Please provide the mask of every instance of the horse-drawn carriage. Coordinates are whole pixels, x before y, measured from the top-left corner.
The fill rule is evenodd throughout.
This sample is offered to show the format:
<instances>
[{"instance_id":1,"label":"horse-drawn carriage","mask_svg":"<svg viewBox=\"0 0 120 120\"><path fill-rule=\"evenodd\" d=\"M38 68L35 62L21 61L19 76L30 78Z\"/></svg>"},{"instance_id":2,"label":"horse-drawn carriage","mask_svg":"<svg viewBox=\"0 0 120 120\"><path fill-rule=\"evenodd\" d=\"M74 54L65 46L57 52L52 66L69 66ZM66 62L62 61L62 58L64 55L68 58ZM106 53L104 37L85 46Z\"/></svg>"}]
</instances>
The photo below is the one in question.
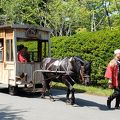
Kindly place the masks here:
<instances>
[{"instance_id":1,"label":"horse-drawn carriage","mask_svg":"<svg viewBox=\"0 0 120 120\"><path fill-rule=\"evenodd\" d=\"M42 83L42 95L43 97L47 87L48 91L50 88L49 84L51 80L51 78L65 83L68 88L67 95L68 100L69 98L70 91L72 94L72 105L74 102L74 89L72 86L77 82L75 78L76 75L81 75L81 79L82 78L86 76L83 76L83 72L81 72L82 64L86 65L88 64L83 61L78 57L67 57L63 59L57 60L59 59L54 59L50 58L50 34L51 30L46 28L42 28L37 26L27 25L2 25L4 26L0 26L0 83L8 85L10 95L11 94L15 94L17 91L18 87L23 87L24 89L25 90L34 92L39 91L41 90L41 85ZM29 61L27 61L23 62L19 61L20 46L23 46L28 47L29 53ZM86 78L89 79L89 73L85 74L88 75Z\"/></svg>"},{"instance_id":2,"label":"horse-drawn carriage","mask_svg":"<svg viewBox=\"0 0 120 120\"><path fill-rule=\"evenodd\" d=\"M50 56L50 34L51 30L46 28L38 27L40 26L26 25L20 25L15 24L11 25L1 25L0 28L0 83L7 85L8 85L10 94L15 94L16 91L19 86L22 87L23 87L27 90L35 91L40 87L38 87L41 83L40 79L42 76L39 72L35 72L36 70L40 70L40 64L43 57L47 57ZM30 55L30 61L28 62L19 62L18 59L18 48L21 44L27 47L28 47L28 48ZM29 47L30 45L31 46L33 46L31 52ZM28 46L27 45L29 44L29 46Z\"/></svg>"}]
</instances>

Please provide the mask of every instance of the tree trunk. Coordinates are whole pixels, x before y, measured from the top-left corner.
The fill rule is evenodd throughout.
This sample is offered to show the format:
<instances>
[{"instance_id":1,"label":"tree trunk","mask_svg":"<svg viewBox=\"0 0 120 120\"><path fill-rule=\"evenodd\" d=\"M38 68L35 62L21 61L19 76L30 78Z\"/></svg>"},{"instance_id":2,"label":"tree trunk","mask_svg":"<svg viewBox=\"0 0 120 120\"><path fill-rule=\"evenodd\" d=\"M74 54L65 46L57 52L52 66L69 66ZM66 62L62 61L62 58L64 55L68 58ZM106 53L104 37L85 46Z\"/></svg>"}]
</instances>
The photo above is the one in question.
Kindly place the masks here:
<instances>
[{"instance_id":1,"label":"tree trunk","mask_svg":"<svg viewBox=\"0 0 120 120\"><path fill-rule=\"evenodd\" d=\"M92 17L91 24L91 31L93 31L91 32L96 31L96 27L95 20L95 14L93 9L92 13Z\"/></svg>"},{"instance_id":2,"label":"tree trunk","mask_svg":"<svg viewBox=\"0 0 120 120\"><path fill-rule=\"evenodd\" d=\"M59 35L59 36L63 36L63 31L64 21L63 21L60 28Z\"/></svg>"},{"instance_id":3,"label":"tree trunk","mask_svg":"<svg viewBox=\"0 0 120 120\"><path fill-rule=\"evenodd\" d=\"M109 25L111 31L112 27L111 22L108 9L107 8L106 1L104 1L104 5L105 13L107 17L108 21L108 25Z\"/></svg>"},{"instance_id":4,"label":"tree trunk","mask_svg":"<svg viewBox=\"0 0 120 120\"><path fill-rule=\"evenodd\" d=\"M67 32L66 30L66 34L67 36L71 35L71 23L69 23L69 26Z\"/></svg>"}]
</instances>

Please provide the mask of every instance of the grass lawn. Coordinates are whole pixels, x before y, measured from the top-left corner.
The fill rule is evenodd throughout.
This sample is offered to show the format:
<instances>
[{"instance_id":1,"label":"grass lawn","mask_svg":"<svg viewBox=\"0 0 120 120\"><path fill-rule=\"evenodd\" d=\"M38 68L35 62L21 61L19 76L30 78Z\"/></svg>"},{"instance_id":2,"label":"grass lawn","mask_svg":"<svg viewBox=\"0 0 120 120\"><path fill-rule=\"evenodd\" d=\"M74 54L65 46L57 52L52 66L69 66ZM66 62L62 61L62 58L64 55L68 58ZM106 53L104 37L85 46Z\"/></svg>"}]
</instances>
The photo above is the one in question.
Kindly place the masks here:
<instances>
[{"instance_id":1,"label":"grass lawn","mask_svg":"<svg viewBox=\"0 0 120 120\"><path fill-rule=\"evenodd\" d=\"M101 87L99 87L87 86L76 84L75 83L74 87L77 92L91 94L102 96L109 96L112 92L112 90L110 89L105 89ZM52 82L52 87L55 88L66 89L67 87L62 83L60 83Z\"/></svg>"}]
</instances>

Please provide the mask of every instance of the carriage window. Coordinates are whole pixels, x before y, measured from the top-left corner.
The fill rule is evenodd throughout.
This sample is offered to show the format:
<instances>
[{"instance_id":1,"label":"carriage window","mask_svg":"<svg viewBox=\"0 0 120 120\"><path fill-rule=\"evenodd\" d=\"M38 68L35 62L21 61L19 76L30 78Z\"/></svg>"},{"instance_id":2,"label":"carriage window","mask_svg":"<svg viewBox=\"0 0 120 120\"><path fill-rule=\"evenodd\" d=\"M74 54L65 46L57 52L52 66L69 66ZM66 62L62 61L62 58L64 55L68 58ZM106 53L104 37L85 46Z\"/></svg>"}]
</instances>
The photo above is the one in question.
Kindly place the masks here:
<instances>
[{"instance_id":1,"label":"carriage window","mask_svg":"<svg viewBox=\"0 0 120 120\"><path fill-rule=\"evenodd\" d=\"M48 42L42 42L42 54L43 58L46 57L48 57Z\"/></svg>"},{"instance_id":2,"label":"carriage window","mask_svg":"<svg viewBox=\"0 0 120 120\"><path fill-rule=\"evenodd\" d=\"M17 45L18 49L20 44L21 46L21 44L25 46L23 47L27 47L30 54L30 61L39 62L43 59L43 58L48 57L48 41L35 40L31 41L33 40L29 41L31 40L26 41L28 40L24 41L20 39L18 39L17 41Z\"/></svg>"},{"instance_id":3,"label":"carriage window","mask_svg":"<svg viewBox=\"0 0 120 120\"><path fill-rule=\"evenodd\" d=\"M0 62L4 61L3 60L3 53L1 49L0 50Z\"/></svg>"},{"instance_id":4,"label":"carriage window","mask_svg":"<svg viewBox=\"0 0 120 120\"><path fill-rule=\"evenodd\" d=\"M3 39L0 39L0 62L4 61L3 60Z\"/></svg>"},{"instance_id":5,"label":"carriage window","mask_svg":"<svg viewBox=\"0 0 120 120\"><path fill-rule=\"evenodd\" d=\"M11 40L6 40L6 61L13 61L13 47L12 44L13 46L13 41Z\"/></svg>"}]
</instances>

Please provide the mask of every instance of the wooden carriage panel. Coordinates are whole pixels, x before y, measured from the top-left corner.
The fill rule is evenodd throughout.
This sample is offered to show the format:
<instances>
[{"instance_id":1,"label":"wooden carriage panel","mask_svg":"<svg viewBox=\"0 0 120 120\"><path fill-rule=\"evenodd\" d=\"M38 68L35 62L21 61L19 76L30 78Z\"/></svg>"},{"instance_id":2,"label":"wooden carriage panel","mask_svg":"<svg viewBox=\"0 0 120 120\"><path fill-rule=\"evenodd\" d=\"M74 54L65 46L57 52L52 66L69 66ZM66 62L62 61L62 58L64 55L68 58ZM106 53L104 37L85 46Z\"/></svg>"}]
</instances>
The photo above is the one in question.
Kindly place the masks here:
<instances>
[{"instance_id":1,"label":"wooden carriage panel","mask_svg":"<svg viewBox=\"0 0 120 120\"><path fill-rule=\"evenodd\" d=\"M4 38L5 36L5 31L1 29L0 32L0 38Z\"/></svg>"},{"instance_id":2,"label":"wooden carriage panel","mask_svg":"<svg viewBox=\"0 0 120 120\"><path fill-rule=\"evenodd\" d=\"M8 63L4 63L4 72L3 70L4 76L4 81L9 82L9 80L14 81L14 85L15 83L15 63L13 62L6 62Z\"/></svg>"},{"instance_id":3,"label":"wooden carriage panel","mask_svg":"<svg viewBox=\"0 0 120 120\"><path fill-rule=\"evenodd\" d=\"M4 70L3 73L4 74L3 79L1 82L1 83L8 84L8 70Z\"/></svg>"},{"instance_id":4,"label":"wooden carriage panel","mask_svg":"<svg viewBox=\"0 0 120 120\"><path fill-rule=\"evenodd\" d=\"M48 42L49 45L50 34L51 30L50 29L37 26L25 25L16 25L12 24L14 25L1 25L0 28L0 39L3 39L0 41L3 41L3 60L0 64L0 71L2 71L0 74L0 83L4 83L8 85L8 84L13 85L15 86L17 83L17 76L19 76L23 73L27 73L27 82L34 81L36 85L37 83L40 84L42 79L43 81L43 77L41 72L35 72L36 70L40 70L40 62L34 62L36 61L29 63L19 63L17 60L17 41L21 41L20 40L24 42L25 41L38 41L38 49L38 58L41 54L42 57L42 52L40 54L40 50L43 49L39 47L43 47L44 47L44 51L46 47L46 43L45 44L44 46L41 45L43 44L41 43ZM50 45L47 46L49 47L48 49L50 50ZM33 74L35 73L35 75L33 78ZM50 52L49 53L50 55Z\"/></svg>"},{"instance_id":5,"label":"wooden carriage panel","mask_svg":"<svg viewBox=\"0 0 120 120\"><path fill-rule=\"evenodd\" d=\"M27 74L27 80L28 84L30 81L34 82L33 79L34 79L33 76L35 70L40 70L41 68L40 67L40 63L39 62L37 63L23 63L17 62L17 64L16 69L17 67L16 71L16 75L19 76L23 73ZM43 79L41 78L43 77L41 73L40 72L36 72L38 73L35 73L35 83L37 84L41 83Z\"/></svg>"},{"instance_id":6,"label":"wooden carriage panel","mask_svg":"<svg viewBox=\"0 0 120 120\"><path fill-rule=\"evenodd\" d=\"M2 83L7 84L9 84L15 86L16 84L15 74L13 73L15 73L14 70L11 69L7 69L3 71L4 75L2 82Z\"/></svg>"},{"instance_id":7,"label":"wooden carriage panel","mask_svg":"<svg viewBox=\"0 0 120 120\"><path fill-rule=\"evenodd\" d=\"M26 30L24 29L16 29L16 38L24 38L22 39L27 38L26 34Z\"/></svg>"},{"instance_id":8,"label":"wooden carriage panel","mask_svg":"<svg viewBox=\"0 0 120 120\"><path fill-rule=\"evenodd\" d=\"M3 78L3 67L4 63L0 63L0 81L1 81L5 80Z\"/></svg>"},{"instance_id":9,"label":"wooden carriage panel","mask_svg":"<svg viewBox=\"0 0 120 120\"><path fill-rule=\"evenodd\" d=\"M16 29L16 37L18 38L22 38L29 39L27 38L34 39L47 40L49 40L49 33L46 31L44 31L36 29L36 30L35 32L33 28L33 31L32 28L30 29ZM31 31L30 32L30 30L31 30ZM37 31L37 32L36 33L36 31Z\"/></svg>"},{"instance_id":10,"label":"wooden carriage panel","mask_svg":"<svg viewBox=\"0 0 120 120\"><path fill-rule=\"evenodd\" d=\"M27 78L28 82L31 81L32 81L32 66L30 64L17 62L16 66L17 64L16 69L16 76L19 76L23 73L27 74Z\"/></svg>"},{"instance_id":11,"label":"wooden carriage panel","mask_svg":"<svg viewBox=\"0 0 120 120\"><path fill-rule=\"evenodd\" d=\"M12 29L9 29L5 30L5 39L13 39L13 30Z\"/></svg>"},{"instance_id":12,"label":"wooden carriage panel","mask_svg":"<svg viewBox=\"0 0 120 120\"><path fill-rule=\"evenodd\" d=\"M15 63L11 62L6 62L8 63L4 63L4 69L10 69L11 70L12 68L12 71L15 67Z\"/></svg>"}]
</instances>

